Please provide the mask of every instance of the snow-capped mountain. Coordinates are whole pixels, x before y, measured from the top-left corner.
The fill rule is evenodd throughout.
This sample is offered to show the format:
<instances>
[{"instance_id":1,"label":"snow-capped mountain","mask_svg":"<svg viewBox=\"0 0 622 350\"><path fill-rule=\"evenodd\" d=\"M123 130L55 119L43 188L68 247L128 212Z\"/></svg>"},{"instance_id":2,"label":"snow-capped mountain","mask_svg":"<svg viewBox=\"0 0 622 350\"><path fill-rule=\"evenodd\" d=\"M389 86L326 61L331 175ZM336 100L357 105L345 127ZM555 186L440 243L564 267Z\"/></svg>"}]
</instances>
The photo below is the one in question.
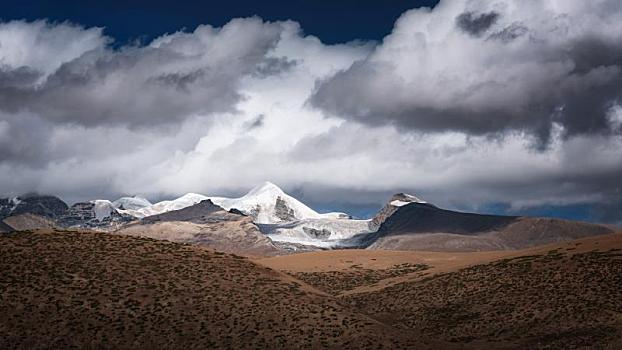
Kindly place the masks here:
<instances>
[{"instance_id":1,"label":"snow-capped mountain","mask_svg":"<svg viewBox=\"0 0 622 350\"><path fill-rule=\"evenodd\" d=\"M114 207L119 210L136 210L153 205L153 204L146 199L138 196L132 197L123 197L116 200L112 202Z\"/></svg>"},{"instance_id":2,"label":"snow-capped mountain","mask_svg":"<svg viewBox=\"0 0 622 350\"><path fill-rule=\"evenodd\" d=\"M118 212L110 200L93 200L89 202L94 205L92 209L94 213L96 219L102 222L104 218L110 217L113 213Z\"/></svg>"},{"instance_id":3,"label":"snow-capped mountain","mask_svg":"<svg viewBox=\"0 0 622 350\"><path fill-rule=\"evenodd\" d=\"M356 246L355 240L351 239L357 236L370 233L370 220L337 219L325 218L307 219L287 223L271 224L258 224L260 230L275 242L288 243L325 248L346 247Z\"/></svg>"},{"instance_id":4,"label":"snow-capped mountain","mask_svg":"<svg viewBox=\"0 0 622 350\"><path fill-rule=\"evenodd\" d=\"M345 219L350 217L344 213L332 213L320 214L296 199L288 195L273 183L266 182L249 191L246 195L238 198L212 197L194 193L188 193L179 198L160 202L134 210L126 208L124 212L139 218L161 214L169 211L182 209L196 204L204 200L209 199L215 204L227 210L236 209L245 214L252 217L255 223L264 224L273 224L308 219Z\"/></svg>"},{"instance_id":5,"label":"snow-capped mountain","mask_svg":"<svg viewBox=\"0 0 622 350\"><path fill-rule=\"evenodd\" d=\"M266 182L254 188L241 198L210 197L213 203L222 207L228 210L232 209L236 209L249 216L253 217L255 223L260 224L273 224L308 219L333 219L348 218L349 216L343 213L330 213L322 214L318 213L293 197L288 195L277 186L270 182Z\"/></svg>"},{"instance_id":6,"label":"snow-capped mountain","mask_svg":"<svg viewBox=\"0 0 622 350\"><path fill-rule=\"evenodd\" d=\"M142 218L184 208L189 207L209 198L203 195L194 193L188 193L176 199L163 201L134 210L130 209L123 211L126 213L138 218Z\"/></svg>"},{"instance_id":7,"label":"snow-capped mountain","mask_svg":"<svg viewBox=\"0 0 622 350\"><path fill-rule=\"evenodd\" d=\"M117 209L123 205L124 210L119 209L120 213L129 214L137 218L144 218L190 207L208 199L214 204L227 210L236 210L252 218L253 222L258 225L263 232L275 241L323 247L332 247L338 245L340 240L348 239L358 234L369 231L369 220L351 220L348 214L335 212L320 214L290 195L271 182L265 182L251 190L240 198L210 197L201 194L189 193L176 199L164 201L134 209L124 206L125 203L135 204L135 198L119 200L115 202Z\"/></svg>"}]
</instances>

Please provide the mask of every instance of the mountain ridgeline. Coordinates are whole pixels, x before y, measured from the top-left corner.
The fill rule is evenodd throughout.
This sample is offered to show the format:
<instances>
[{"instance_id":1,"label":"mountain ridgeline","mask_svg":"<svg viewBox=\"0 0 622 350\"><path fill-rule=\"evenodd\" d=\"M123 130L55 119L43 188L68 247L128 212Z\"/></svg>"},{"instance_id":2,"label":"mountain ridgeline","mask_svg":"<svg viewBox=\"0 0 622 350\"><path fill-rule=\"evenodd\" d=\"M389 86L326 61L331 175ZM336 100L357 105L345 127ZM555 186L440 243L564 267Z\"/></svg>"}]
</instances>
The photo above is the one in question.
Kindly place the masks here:
<instances>
[{"instance_id":1,"label":"mountain ridgeline","mask_svg":"<svg viewBox=\"0 0 622 350\"><path fill-rule=\"evenodd\" d=\"M286 252L325 249L358 248L393 250L462 251L485 251L518 249L590 236L612 233L613 229L603 225L555 219L475 214L441 209L414 196L402 193L394 195L375 217L368 220L357 220L344 213L318 213L271 183L263 183L240 198L212 197L191 193L178 198L153 204L141 197L124 197L115 201L99 200L77 203L70 207L57 197L32 195L0 199L0 233L44 227L79 228L210 246L224 251L264 255L274 255Z\"/></svg>"},{"instance_id":2,"label":"mountain ridgeline","mask_svg":"<svg viewBox=\"0 0 622 350\"><path fill-rule=\"evenodd\" d=\"M371 249L411 250L452 251L476 251L518 249L591 236L608 234L615 232L612 228L602 225L549 218L535 218L515 216L486 215L445 210L426 203L410 203L396 209L394 213L384 220L368 242Z\"/></svg>"}]
</instances>

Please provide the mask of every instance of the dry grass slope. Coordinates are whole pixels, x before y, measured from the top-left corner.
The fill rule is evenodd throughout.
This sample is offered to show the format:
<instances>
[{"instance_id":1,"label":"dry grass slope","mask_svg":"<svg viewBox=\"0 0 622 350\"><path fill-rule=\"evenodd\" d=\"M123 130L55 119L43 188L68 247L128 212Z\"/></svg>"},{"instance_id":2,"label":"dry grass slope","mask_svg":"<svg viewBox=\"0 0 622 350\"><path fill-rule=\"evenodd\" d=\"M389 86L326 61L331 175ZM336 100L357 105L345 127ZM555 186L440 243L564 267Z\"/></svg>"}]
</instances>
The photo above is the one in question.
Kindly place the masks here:
<instances>
[{"instance_id":1,"label":"dry grass slope","mask_svg":"<svg viewBox=\"0 0 622 350\"><path fill-rule=\"evenodd\" d=\"M545 254L515 257L431 277L418 281L397 284L379 292L352 294L344 299L375 318L400 328L421 330L428 336L455 342L470 342L474 340L497 342L518 348L553 348L557 349L592 348L603 348L619 340L622 335L622 251L618 248L605 251L593 251L573 254L571 250L552 250Z\"/></svg>"},{"instance_id":2,"label":"dry grass slope","mask_svg":"<svg viewBox=\"0 0 622 350\"><path fill-rule=\"evenodd\" d=\"M546 349L622 349L622 234L612 234L515 251L467 253L419 252L384 252L358 251L320 252L264 259L259 262L285 270L292 270L292 274L338 297L344 305L349 305L383 323L409 332L416 330L426 337L481 348ZM425 266L426 270L418 271L399 270L399 266Z\"/></svg>"},{"instance_id":3,"label":"dry grass slope","mask_svg":"<svg viewBox=\"0 0 622 350\"><path fill-rule=\"evenodd\" d=\"M385 269L374 269L364 268L360 265L356 264L350 266L350 271L300 272L288 272L297 278L323 291L332 295L338 295L343 292L350 291L356 288L364 286L375 286L379 282L391 278L412 274L416 272L428 270L429 266L424 264L419 264L401 263Z\"/></svg>"},{"instance_id":4,"label":"dry grass slope","mask_svg":"<svg viewBox=\"0 0 622 350\"><path fill-rule=\"evenodd\" d=\"M216 252L199 247L149 239L89 232L44 231L0 235L0 349L143 348L173 349L216 348L354 348L439 348L447 345L433 342L424 345L418 332L403 332L381 323L341 305L333 298L316 292L302 283L268 268L259 266L240 256Z\"/></svg>"}]
</instances>

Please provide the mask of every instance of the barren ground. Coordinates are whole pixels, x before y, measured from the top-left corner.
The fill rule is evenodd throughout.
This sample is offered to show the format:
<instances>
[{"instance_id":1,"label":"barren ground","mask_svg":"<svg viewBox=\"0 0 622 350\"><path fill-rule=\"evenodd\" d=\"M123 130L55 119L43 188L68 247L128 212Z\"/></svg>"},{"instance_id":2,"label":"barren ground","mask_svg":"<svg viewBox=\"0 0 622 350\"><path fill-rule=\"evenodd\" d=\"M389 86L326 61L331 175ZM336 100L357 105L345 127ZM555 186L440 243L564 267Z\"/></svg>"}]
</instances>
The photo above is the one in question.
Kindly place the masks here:
<instances>
[{"instance_id":1,"label":"barren ground","mask_svg":"<svg viewBox=\"0 0 622 350\"><path fill-rule=\"evenodd\" d=\"M0 349L56 349L85 348L123 349L254 348L435 348L446 346L437 342L425 342L419 334L405 333L340 304L337 300L276 271L256 264L241 256L217 252L200 247L142 238L101 233L57 231L42 231L0 235Z\"/></svg>"},{"instance_id":2,"label":"barren ground","mask_svg":"<svg viewBox=\"0 0 622 350\"><path fill-rule=\"evenodd\" d=\"M466 253L363 251L354 250L317 252L262 259L260 263L284 271L334 296L344 304L349 305L377 320L408 332L412 331L423 332L426 337L462 344L477 344L483 342L494 348L543 348L562 349L585 348L622 349L622 234L618 233L517 251Z\"/></svg>"},{"instance_id":3,"label":"barren ground","mask_svg":"<svg viewBox=\"0 0 622 350\"><path fill-rule=\"evenodd\" d=\"M36 349L77 348L149 348L168 349L191 348L395 348L501 348L528 349L622 348L622 233L589 238L518 251L466 253L409 252L354 250L314 252L269 258L248 258L184 244L114 234L47 230L0 235L0 348Z\"/></svg>"}]
</instances>

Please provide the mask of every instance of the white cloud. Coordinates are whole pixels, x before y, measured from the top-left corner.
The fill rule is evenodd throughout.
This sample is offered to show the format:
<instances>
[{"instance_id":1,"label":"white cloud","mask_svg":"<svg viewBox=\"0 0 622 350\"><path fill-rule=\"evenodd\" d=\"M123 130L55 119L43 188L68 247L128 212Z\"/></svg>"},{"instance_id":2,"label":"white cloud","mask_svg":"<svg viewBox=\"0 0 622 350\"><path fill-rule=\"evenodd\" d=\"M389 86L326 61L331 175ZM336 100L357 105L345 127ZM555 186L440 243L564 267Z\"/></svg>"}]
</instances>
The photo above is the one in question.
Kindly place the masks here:
<instances>
[{"instance_id":1,"label":"white cloud","mask_svg":"<svg viewBox=\"0 0 622 350\"><path fill-rule=\"evenodd\" d=\"M617 99L622 91L622 48L619 44L622 33L622 3L615 1L588 2L577 0L561 1L458 0L441 2L435 9L416 9L404 13L396 23L394 30L365 60L322 83L312 99L314 105L339 117L346 117L372 125L379 125L391 122L401 126L422 131L436 131L457 130L479 135L516 130L530 131L546 142L553 123L562 123L569 135L599 132L607 130L606 112L612 100Z\"/></svg>"},{"instance_id":2,"label":"white cloud","mask_svg":"<svg viewBox=\"0 0 622 350\"><path fill-rule=\"evenodd\" d=\"M36 22L13 21L0 24L0 67L7 69L16 69L22 67L28 67L45 75L52 74L63 64L71 61L92 50L102 50L110 40L102 34L102 28L85 28L67 23L52 24L41 20Z\"/></svg>"}]
</instances>

